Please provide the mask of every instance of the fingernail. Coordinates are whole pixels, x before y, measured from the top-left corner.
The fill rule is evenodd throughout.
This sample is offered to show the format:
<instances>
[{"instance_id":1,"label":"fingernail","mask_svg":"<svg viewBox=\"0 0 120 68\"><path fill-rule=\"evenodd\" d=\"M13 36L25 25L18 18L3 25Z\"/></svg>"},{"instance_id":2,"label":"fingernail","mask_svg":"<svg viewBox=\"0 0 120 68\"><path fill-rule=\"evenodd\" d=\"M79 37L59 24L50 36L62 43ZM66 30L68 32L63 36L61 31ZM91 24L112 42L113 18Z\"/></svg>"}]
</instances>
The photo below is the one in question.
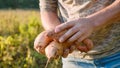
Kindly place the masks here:
<instances>
[{"instance_id":1,"label":"fingernail","mask_svg":"<svg viewBox=\"0 0 120 68\"><path fill-rule=\"evenodd\" d=\"M60 30L56 28L55 31L55 33L58 33Z\"/></svg>"},{"instance_id":2,"label":"fingernail","mask_svg":"<svg viewBox=\"0 0 120 68\"><path fill-rule=\"evenodd\" d=\"M61 38L60 37L59 42L63 43L61 42L64 42L64 40L65 39Z\"/></svg>"}]
</instances>

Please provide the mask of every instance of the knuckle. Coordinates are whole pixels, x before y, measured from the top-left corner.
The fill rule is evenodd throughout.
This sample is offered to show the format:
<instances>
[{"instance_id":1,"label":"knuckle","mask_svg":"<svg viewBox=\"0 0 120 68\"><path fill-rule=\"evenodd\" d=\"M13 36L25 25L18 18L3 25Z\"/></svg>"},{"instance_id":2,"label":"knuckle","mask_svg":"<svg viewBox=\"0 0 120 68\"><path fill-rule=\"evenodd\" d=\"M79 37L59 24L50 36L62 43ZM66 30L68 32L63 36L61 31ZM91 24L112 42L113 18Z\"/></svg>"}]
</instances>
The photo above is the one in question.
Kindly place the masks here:
<instances>
[{"instance_id":1,"label":"knuckle","mask_svg":"<svg viewBox=\"0 0 120 68\"><path fill-rule=\"evenodd\" d=\"M71 32L77 32L79 29L80 28L74 27L71 29Z\"/></svg>"},{"instance_id":2,"label":"knuckle","mask_svg":"<svg viewBox=\"0 0 120 68\"><path fill-rule=\"evenodd\" d=\"M67 22L65 22L64 25L68 25L67 26L71 24L71 22L69 21Z\"/></svg>"},{"instance_id":3,"label":"knuckle","mask_svg":"<svg viewBox=\"0 0 120 68\"><path fill-rule=\"evenodd\" d=\"M80 27L78 26L77 25L74 29L80 30Z\"/></svg>"},{"instance_id":4,"label":"knuckle","mask_svg":"<svg viewBox=\"0 0 120 68\"><path fill-rule=\"evenodd\" d=\"M67 38L68 38L69 34L67 33L65 33L63 37L64 39Z\"/></svg>"},{"instance_id":5,"label":"knuckle","mask_svg":"<svg viewBox=\"0 0 120 68\"><path fill-rule=\"evenodd\" d=\"M59 25L55 27L57 28L55 29L62 30L63 25Z\"/></svg>"},{"instance_id":6,"label":"knuckle","mask_svg":"<svg viewBox=\"0 0 120 68\"><path fill-rule=\"evenodd\" d=\"M57 29L61 26L59 25L55 27Z\"/></svg>"},{"instance_id":7,"label":"knuckle","mask_svg":"<svg viewBox=\"0 0 120 68\"><path fill-rule=\"evenodd\" d=\"M72 28L70 31L72 32L76 30L76 28Z\"/></svg>"}]
</instances>

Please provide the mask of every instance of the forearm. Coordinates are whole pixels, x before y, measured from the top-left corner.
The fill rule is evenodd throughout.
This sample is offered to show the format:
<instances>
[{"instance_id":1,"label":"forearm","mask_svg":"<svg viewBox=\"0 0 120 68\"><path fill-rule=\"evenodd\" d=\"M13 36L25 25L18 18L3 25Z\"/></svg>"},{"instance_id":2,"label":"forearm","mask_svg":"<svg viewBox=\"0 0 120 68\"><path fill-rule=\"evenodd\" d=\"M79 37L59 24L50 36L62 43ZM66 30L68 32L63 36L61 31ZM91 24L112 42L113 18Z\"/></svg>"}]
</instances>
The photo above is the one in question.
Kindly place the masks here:
<instances>
[{"instance_id":1,"label":"forearm","mask_svg":"<svg viewBox=\"0 0 120 68\"><path fill-rule=\"evenodd\" d=\"M59 26L60 22L58 18L57 13L50 11L43 11L42 10L41 15L42 24L45 30L47 30L54 29L58 24Z\"/></svg>"},{"instance_id":2,"label":"forearm","mask_svg":"<svg viewBox=\"0 0 120 68\"><path fill-rule=\"evenodd\" d=\"M104 25L106 25L112 23L117 20L120 20L120 0L116 0L114 3L107 7L87 17L93 19L94 19L94 23L93 23L95 27L99 28L100 27ZM91 20L91 22L92 22L92 21Z\"/></svg>"}]
</instances>

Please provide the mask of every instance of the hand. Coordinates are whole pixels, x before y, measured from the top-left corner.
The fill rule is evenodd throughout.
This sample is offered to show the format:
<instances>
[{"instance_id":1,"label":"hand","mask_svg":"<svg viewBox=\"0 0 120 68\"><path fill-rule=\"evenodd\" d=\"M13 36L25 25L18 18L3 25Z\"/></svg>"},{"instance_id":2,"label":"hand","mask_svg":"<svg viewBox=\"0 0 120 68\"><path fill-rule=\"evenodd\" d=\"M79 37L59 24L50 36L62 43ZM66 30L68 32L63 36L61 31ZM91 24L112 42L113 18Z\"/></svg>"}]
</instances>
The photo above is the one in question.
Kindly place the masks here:
<instances>
[{"instance_id":1,"label":"hand","mask_svg":"<svg viewBox=\"0 0 120 68\"><path fill-rule=\"evenodd\" d=\"M84 52L86 52L92 49L93 46L92 41L91 42L88 38L88 42L86 38L85 40L87 41L83 41L83 42L85 45L84 46L80 46L80 45L81 44L77 43L72 44L74 43L63 42L65 43L60 43L55 40L55 38L56 40L58 36L59 38L59 34L55 35L57 34L54 34L54 31L50 32L52 31L44 31L40 33L36 38L34 43L34 47L36 51L42 54L46 54L45 53L45 49L49 51L46 52L47 53L46 56L49 57L50 57L50 56L52 52L53 57L55 57L61 54L58 53L62 53L61 56L65 58L66 56L67 58L68 54L73 52L76 48L81 51ZM56 49L59 51L55 51ZM53 42L54 41L54 43L50 43ZM48 53L51 52L50 54ZM64 32L63 33L64 35ZM54 51L54 54L53 52Z\"/></svg>"},{"instance_id":2,"label":"hand","mask_svg":"<svg viewBox=\"0 0 120 68\"><path fill-rule=\"evenodd\" d=\"M62 56L65 58L69 55L68 54L72 53L75 49L77 49L81 52L86 52L86 53L92 49L94 47L93 44L92 40L88 39L84 39L82 42L83 44L82 45L79 43L75 43L75 44L70 46L70 47L65 49Z\"/></svg>"},{"instance_id":3,"label":"hand","mask_svg":"<svg viewBox=\"0 0 120 68\"><path fill-rule=\"evenodd\" d=\"M93 44L92 40L91 40L87 38L83 40L82 43L84 44L80 45L82 44L78 42L71 42L73 43L68 42L58 43L61 44L64 48L62 57L63 56L64 58L67 57L68 54L71 53L76 49L77 49L82 52L87 52L93 48ZM63 31L58 33L53 32L56 30L53 30L47 34L48 37L54 39L56 41L58 41L59 37L66 33L68 31L66 30Z\"/></svg>"},{"instance_id":4,"label":"hand","mask_svg":"<svg viewBox=\"0 0 120 68\"><path fill-rule=\"evenodd\" d=\"M65 41L72 42L76 42L74 41L79 42L80 42L91 35L91 34L95 28L93 23L95 22L91 20L93 19L87 18L82 18L78 19L64 23L60 25L59 25L55 28L55 32L57 33L61 32L65 30L69 30L59 38L59 42L64 42Z\"/></svg>"},{"instance_id":5,"label":"hand","mask_svg":"<svg viewBox=\"0 0 120 68\"><path fill-rule=\"evenodd\" d=\"M75 43L79 45L77 48L78 50L82 52L86 52L86 53L91 50L94 46L92 40L88 39L85 39L81 42L84 44L80 45L80 43Z\"/></svg>"},{"instance_id":6,"label":"hand","mask_svg":"<svg viewBox=\"0 0 120 68\"><path fill-rule=\"evenodd\" d=\"M75 47L78 47L74 44L72 45L70 45L67 49L66 47L63 51L63 53L62 57L66 58L66 57L76 49L78 49Z\"/></svg>"}]
</instances>

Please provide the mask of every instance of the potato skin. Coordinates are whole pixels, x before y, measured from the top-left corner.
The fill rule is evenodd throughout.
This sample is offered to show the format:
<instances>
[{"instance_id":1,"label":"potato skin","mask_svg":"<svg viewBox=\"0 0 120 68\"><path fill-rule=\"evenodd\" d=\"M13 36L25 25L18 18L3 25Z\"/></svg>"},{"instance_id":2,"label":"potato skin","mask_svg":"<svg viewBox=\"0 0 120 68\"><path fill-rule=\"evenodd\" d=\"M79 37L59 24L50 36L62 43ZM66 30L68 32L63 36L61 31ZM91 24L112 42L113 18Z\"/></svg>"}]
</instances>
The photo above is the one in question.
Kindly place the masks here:
<instances>
[{"instance_id":1,"label":"potato skin","mask_svg":"<svg viewBox=\"0 0 120 68\"><path fill-rule=\"evenodd\" d=\"M79 51L83 52L87 52L93 48L93 43L90 39L86 39L81 42L85 45L82 45L81 47L80 43L73 42L71 43L66 42L60 43L58 40L60 36L61 38L61 34L62 36L66 31L66 30L62 32L57 34L58 33L53 32L55 31L53 30L49 31L44 31L39 34L35 40L34 44L34 48L40 53L46 55L47 58L49 59L53 58L52 59L58 58L58 56L63 56L64 54L63 55L64 51L64 50L72 48L71 47L71 45L75 45L75 46Z\"/></svg>"},{"instance_id":2,"label":"potato skin","mask_svg":"<svg viewBox=\"0 0 120 68\"><path fill-rule=\"evenodd\" d=\"M70 48L71 45L75 45L77 48L79 50L83 52L87 52L93 48L93 42L89 39L88 38L84 39L81 43L83 44L81 46L80 43L74 42L68 43L70 42L65 42L61 43L63 47L63 49ZM58 39L68 30L64 30L63 32L58 33L58 34L53 31L55 30L50 30L52 31L48 32L47 36L50 38L52 38L54 40L59 42Z\"/></svg>"},{"instance_id":3,"label":"potato skin","mask_svg":"<svg viewBox=\"0 0 120 68\"><path fill-rule=\"evenodd\" d=\"M53 41L51 38L47 37L47 33L50 31L44 31L40 33L36 38L34 42L34 47L39 53L44 54L45 54L45 51L44 51L47 45L52 41Z\"/></svg>"},{"instance_id":4,"label":"potato skin","mask_svg":"<svg viewBox=\"0 0 120 68\"><path fill-rule=\"evenodd\" d=\"M52 41L45 49L45 55L46 55L48 59L54 59L58 57L58 56L62 56L63 52L63 48L62 44L61 44L56 41Z\"/></svg>"}]
</instances>

